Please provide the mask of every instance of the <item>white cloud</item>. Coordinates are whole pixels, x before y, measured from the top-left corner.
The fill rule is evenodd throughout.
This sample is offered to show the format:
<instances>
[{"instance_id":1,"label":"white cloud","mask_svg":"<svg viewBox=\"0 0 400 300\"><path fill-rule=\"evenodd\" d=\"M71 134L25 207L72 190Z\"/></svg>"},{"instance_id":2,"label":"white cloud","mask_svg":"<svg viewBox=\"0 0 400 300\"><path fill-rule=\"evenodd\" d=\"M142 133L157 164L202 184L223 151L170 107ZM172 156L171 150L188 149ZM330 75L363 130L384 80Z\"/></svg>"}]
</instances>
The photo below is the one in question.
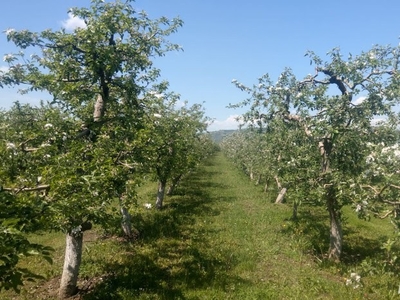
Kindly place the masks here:
<instances>
[{"instance_id":1,"label":"white cloud","mask_svg":"<svg viewBox=\"0 0 400 300\"><path fill-rule=\"evenodd\" d=\"M3 72L8 72L9 68L10 67L4 66L0 66L0 71Z\"/></svg>"},{"instance_id":2,"label":"white cloud","mask_svg":"<svg viewBox=\"0 0 400 300\"><path fill-rule=\"evenodd\" d=\"M68 19L63 21L62 22L62 26L67 30L71 30L71 31L77 28L86 28L86 24L85 24L84 20L80 19L80 18L75 16L70 13L68 15Z\"/></svg>"},{"instance_id":3,"label":"white cloud","mask_svg":"<svg viewBox=\"0 0 400 300\"><path fill-rule=\"evenodd\" d=\"M387 121L387 119L380 117L375 117L375 118L371 120L371 124L372 126L381 125Z\"/></svg>"},{"instance_id":4,"label":"white cloud","mask_svg":"<svg viewBox=\"0 0 400 300\"><path fill-rule=\"evenodd\" d=\"M238 129L239 127L239 123L236 119L240 116L238 115L231 115L227 119L220 121L222 120L216 120L211 123L208 127L209 132L210 131L225 130L234 129Z\"/></svg>"},{"instance_id":5,"label":"white cloud","mask_svg":"<svg viewBox=\"0 0 400 300\"><path fill-rule=\"evenodd\" d=\"M175 108L180 109L178 108L182 108L186 106L186 102L184 101L178 100L175 105Z\"/></svg>"},{"instance_id":6,"label":"white cloud","mask_svg":"<svg viewBox=\"0 0 400 300\"><path fill-rule=\"evenodd\" d=\"M359 105L368 98L364 96L362 96L358 98L353 101L353 104L355 105Z\"/></svg>"}]
</instances>

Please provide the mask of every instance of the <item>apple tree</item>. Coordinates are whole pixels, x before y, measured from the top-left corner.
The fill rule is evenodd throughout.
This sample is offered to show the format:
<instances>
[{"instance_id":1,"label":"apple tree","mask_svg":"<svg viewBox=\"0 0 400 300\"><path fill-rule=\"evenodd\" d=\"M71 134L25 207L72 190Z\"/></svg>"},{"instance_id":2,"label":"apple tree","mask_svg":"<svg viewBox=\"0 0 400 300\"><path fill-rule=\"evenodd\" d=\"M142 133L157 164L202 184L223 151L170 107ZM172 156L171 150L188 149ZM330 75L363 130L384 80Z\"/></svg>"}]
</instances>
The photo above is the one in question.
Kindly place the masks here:
<instances>
[{"instance_id":1,"label":"apple tree","mask_svg":"<svg viewBox=\"0 0 400 300\"><path fill-rule=\"evenodd\" d=\"M256 85L247 87L236 81L236 86L249 94L249 98L237 105L249 106L251 113L243 115L247 122L257 117L265 129L277 122L292 125L284 127L288 132L301 131L308 138L302 139L304 152L293 157L292 164L306 166L303 179L297 183L296 188L307 187L309 199L324 204L329 214L330 225L329 234L330 238L328 256L332 261L340 260L343 242L341 207L354 201L355 182L364 171L366 158L369 154L368 143L377 143L380 139L374 121L377 117L385 119L385 122L394 126L399 122L394 108L399 102L400 88L400 78L398 65L400 48L396 47L376 45L366 52L355 55L350 54L345 58L338 47L328 53L328 60L324 61L312 51L306 52L311 64L315 66L313 73L299 79L289 67L283 71L276 82L272 81L268 74L261 77ZM286 142L282 141L278 146L286 147L285 155L290 157L292 151L285 146ZM285 162L277 159L271 164L282 164ZM296 141L292 140L292 149L296 149ZM293 135L287 134L288 139Z\"/></svg>"},{"instance_id":2,"label":"apple tree","mask_svg":"<svg viewBox=\"0 0 400 300\"><path fill-rule=\"evenodd\" d=\"M64 139L64 143L49 163L42 170L43 184L52 186L46 196L50 203L49 209L54 217L52 221L54 226L66 233L66 253L59 297L65 298L75 294L82 251L83 232L91 228L93 223L106 225L115 212L110 204L119 200L125 221L130 218L126 214L133 196L128 193L127 183L133 173L130 167L135 159L135 140L142 134L148 134L142 130L146 121L145 108L152 100L144 96L149 85L157 80L160 72L153 65L152 58L163 56L166 52L181 49L178 45L170 43L166 37L176 32L183 22L177 18L171 20L165 17L153 20L149 18L145 12L138 12L131 5L132 0L124 1L106 2L99 0L92 0L90 8L73 8L68 12L84 21L85 25L68 32L64 29L54 31L49 29L41 32L7 30L7 39L14 44L19 51L14 54L7 54L4 59L9 63L9 70L0 74L1 86L23 86L23 92L42 91L49 93L53 98L52 105L56 105L71 117L73 130L66 131L67 137L58 136L55 145ZM53 124L51 129L59 133L64 131L64 122Z\"/></svg>"},{"instance_id":3,"label":"apple tree","mask_svg":"<svg viewBox=\"0 0 400 300\"><path fill-rule=\"evenodd\" d=\"M39 170L48 163L50 156L47 150L54 137L54 132L51 132L49 119L55 116L60 116L43 107L33 108L28 105L15 104L9 111L0 111L0 134L2 138L0 142L0 229L0 289L7 289L12 288L18 292L22 282L42 278L26 268L21 268L18 263L23 256L40 255L51 263L51 248L29 242L27 234L48 228L49 212L45 197L49 190L50 186L42 183L42 178Z\"/></svg>"},{"instance_id":4,"label":"apple tree","mask_svg":"<svg viewBox=\"0 0 400 300\"><path fill-rule=\"evenodd\" d=\"M166 84L158 86L157 92L153 90L148 95L155 98L152 106L149 106L150 127L151 137L148 139L145 157L146 164L154 173L155 177L158 182L158 189L156 203L158 209L162 208L168 182L172 183L168 192L171 193L182 177L184 175L199 162L207 151L201 143L200 137L205 133L208 119L204 115L204 110L200 104L195 104L189 107L186 102L180 107L179 100L179 96L174 93L166 93Z\"/></svg>"}]
</instances>

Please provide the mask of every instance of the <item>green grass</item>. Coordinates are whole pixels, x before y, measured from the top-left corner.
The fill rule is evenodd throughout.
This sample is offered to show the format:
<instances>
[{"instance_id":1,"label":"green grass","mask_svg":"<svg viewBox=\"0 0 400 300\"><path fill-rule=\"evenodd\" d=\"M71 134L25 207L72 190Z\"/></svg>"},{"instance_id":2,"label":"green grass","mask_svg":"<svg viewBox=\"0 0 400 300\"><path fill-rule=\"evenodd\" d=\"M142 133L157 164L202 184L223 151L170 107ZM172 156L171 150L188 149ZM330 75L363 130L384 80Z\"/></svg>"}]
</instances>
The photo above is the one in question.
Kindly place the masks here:
<instances>
[{"instance_id":1,"label":"green grass","mask_svg":"<svg viewBox=\"0 0 400 300\"><path fill-rule=\"evenodd\" d=\"M93 234L85 244L80 285L83 290L78 297L82 299L391 299L397 297L397 283L395 277L379 269L379 263L374 263L384 255L381 244L388 236L392 236L392 228L386 220L374 220L367 222L359 220L346 208L344 259L342 264L332 264L324 260L328 236L327 214L323 209L305 206L299 208L299 222L289 221L292 211L291 206L271 204L276 195L265 194L236 169L219 153L210 159L188 177L176 191L176 196L166 197L165 208L161 211L144 209L143 204L149 202L154 204L156 185L150 183L142 188L133 221L141 233L140 239L134 243L127 243L117 238L96 238L100 234ZM54 289L61 269L64 236L55 234L34 238L56 248L54 267L48 266L38 268L39 260L29 260L23 262L47 277L46 281L31 286L19 297L9 293L0 294L0 299L51 299L50 288ZM354 289L345 285L345 279L351 272L362 274L362 287Z\"/></svg>"}]
</instances>

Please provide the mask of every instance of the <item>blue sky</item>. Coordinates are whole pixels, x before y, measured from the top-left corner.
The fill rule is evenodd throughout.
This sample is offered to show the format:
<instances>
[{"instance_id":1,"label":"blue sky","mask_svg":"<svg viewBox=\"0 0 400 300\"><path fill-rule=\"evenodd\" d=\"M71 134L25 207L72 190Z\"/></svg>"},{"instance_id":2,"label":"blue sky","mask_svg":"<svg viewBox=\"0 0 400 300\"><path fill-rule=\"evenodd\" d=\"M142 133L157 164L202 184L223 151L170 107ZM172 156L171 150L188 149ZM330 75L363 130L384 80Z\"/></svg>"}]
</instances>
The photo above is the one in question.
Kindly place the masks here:
<instances>
[{"instance_id":1,"label":"blue sky","mask_svg":"<svg viewBox=\"0 0 400 300\"><path fill-rule=\"evenodd\" d=\"M170 18L178 16L184 20L184 26L169 39L181 45L185 51L170 53L154 62L160 68L162 77L170 82L170 90L180 94L182 100L186 100L190 103L204 103L207 116L215 119L209 130L238 128L234 117L245 112L245 109L229 109L225 107L231 103L237 103L246 98L246 94L235 87L231 82L233 78L246 85L256 83L258 78L267 72L274 80L285 67L291 67L298 76L302 77L314 71L304 53L308 50L312 50L322 57L334 47L340 47L343 54L365 52L374 44L398 44L400 33L400 0L342 0L330 1L308 0L301 1L293 0L268 1L256 0L239 1L215 0L137 0L133 5L139 10L145 10L152 19L162 16ZM68 20L67 9L76 6L89 6L90 0L70 0L66 1L44 0L32 1L15 0L7 2L0 13L0 31L10 28L39 31L49 28L58 29ZM0 89L0 107L8 107L16 100L37 104L41 98L46 99L44 94L33 94L22 96L10 89ZM12 44L7 42L5 34L0 34L0 55L13 52ZM7 66L0 60L0 68Z\"/></svg>"}]
</instances>

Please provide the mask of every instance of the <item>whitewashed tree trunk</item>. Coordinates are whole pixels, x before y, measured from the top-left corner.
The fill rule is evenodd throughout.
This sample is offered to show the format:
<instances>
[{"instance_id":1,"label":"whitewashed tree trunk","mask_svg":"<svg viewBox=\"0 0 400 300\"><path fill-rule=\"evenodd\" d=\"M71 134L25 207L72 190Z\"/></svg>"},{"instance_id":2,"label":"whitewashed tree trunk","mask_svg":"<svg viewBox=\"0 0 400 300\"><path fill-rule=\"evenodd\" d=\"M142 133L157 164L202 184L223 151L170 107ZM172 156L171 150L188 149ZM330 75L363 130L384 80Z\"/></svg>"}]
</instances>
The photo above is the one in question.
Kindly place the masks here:
<instances>
[{"instance_id":1,"label":"whitewashed tree trunk","mask_svg":"<svg viewBox=\"0 0 400 300\"><path fill-rule=\"evenodd\" d=\"M157 209L161 209L163 206L164 194L165 196L166 181L159 181L158 188L156 203L156 207Z\"/></svg>"},{"instance_id":2,"label":"whitewashed tree trunk","mask_svg":"<svg viewBox=\"0 0 400 300\"><path fill-rule=\"evenodd\" d=\"M66 247L65 251L64 264L60 286L59 293L59 299L65 299L72 296L77 293L77 283L82 254L83 238L83 233L80 229L78 233L68 233L66 236Z\"/></svg>"},{"instance_id":3,"label":"whitewashed tree trunk","mask_svg":"<svg viewBox=\"0 0 400 300\"><path fill-rule=\"evenodd\" d=\"M131 220L131 216L128 211L124 205L120 204L120 209L122 216L121 226L124 233L127 238L129 239L133 238Z\"/></svg>"},{"instance_id":4,"label":"whitewashed tree trunk","mask_svg":"<svg viewBox=\"0 0 400 300\"><path fill-rule=\"evenodd\" d=\"M180 180L182 178L182 174L180 174L180 175L174 178L173 179L171 184L169 188L168 187L167 195L172 195Z\"/></svg>"},{"instance_id":5,"label":"whitewashed tree trunk","mask_svg":"<svg viewBox=\"0 0 400 300\"><path fill-rule=\"evenodd\" d=\"M127 239L132 240L134 240L138 238L140 234L139 230L137 230L132 224L131 218L132 220L132 218L126 207L125 207L121 205L121 208L120 208L122 216L122 221L121 223L122 229Z\"/></svg>"},{"instance_id":6,"label":"whitewashed tree trunk","mask_svg":"<svg viewBox=\"0 0 400 300\"><path fill-rule=\"evenodd\" d=\"M284 198L284 196L287 190L286 188L282 188L279 193L276 199L275 203L282 203Z\"/></svg>"},{"instance_id":7,"label":"whitewashed tree trunk","mask_svg":"<svg viewBox=\"0 0 400 300\"><path fill-rule=\"evenodd\" d=\"M276 182L278 189L281 190L282 188L282 186L280 182L278 177L276 175L274 178Z\"/></svg>"},{"instance_id":8,"label":"whitewashed tree trunk","mask_svg":"<svg viewBox=\"0 0 400 300\"><path fill-rule=\"evenodd\" d=\"M261 174L259 174L256 182L256 185L259 185L261 181L262 177Z\"/></svg>"},{"instance_id":9,"label":"whitewashed tree trunk","mask_svg":"<svg viewBox=\"0 0 400 300\"><path fill-rule=\"evenodd\" d=\"M93 116L95 122L99 122L104 115L105 109L105 102L101 94L98 94L94 107L94 111Z\"/></svg>"},{"instance_id":10,"label":"whitewashed tree trunk","mask_svg":"<svg viewBox=\"0 0 400 300\"><path fill-rule=\"evenodd\" d=\"M264 187L264 192L267 193L268 189L268 179L267 177Z\"/></svg>"},{"instance_id":11,"label":"whitewashed tree trunk","mask_svg":"<svg viewBox=\"0 0 400 300\"><path fill-rule=\"evenodd\" d=\"M83 242L83 232L92 228L92 224L89 222L84 222L82 225L76 228L66 235L66 244L63 270L60 285L58 296L59 299L65 299L74 295L77 291L77 285L79 270L81 263L82 252Z\"/></svg>"}]
</instances>

